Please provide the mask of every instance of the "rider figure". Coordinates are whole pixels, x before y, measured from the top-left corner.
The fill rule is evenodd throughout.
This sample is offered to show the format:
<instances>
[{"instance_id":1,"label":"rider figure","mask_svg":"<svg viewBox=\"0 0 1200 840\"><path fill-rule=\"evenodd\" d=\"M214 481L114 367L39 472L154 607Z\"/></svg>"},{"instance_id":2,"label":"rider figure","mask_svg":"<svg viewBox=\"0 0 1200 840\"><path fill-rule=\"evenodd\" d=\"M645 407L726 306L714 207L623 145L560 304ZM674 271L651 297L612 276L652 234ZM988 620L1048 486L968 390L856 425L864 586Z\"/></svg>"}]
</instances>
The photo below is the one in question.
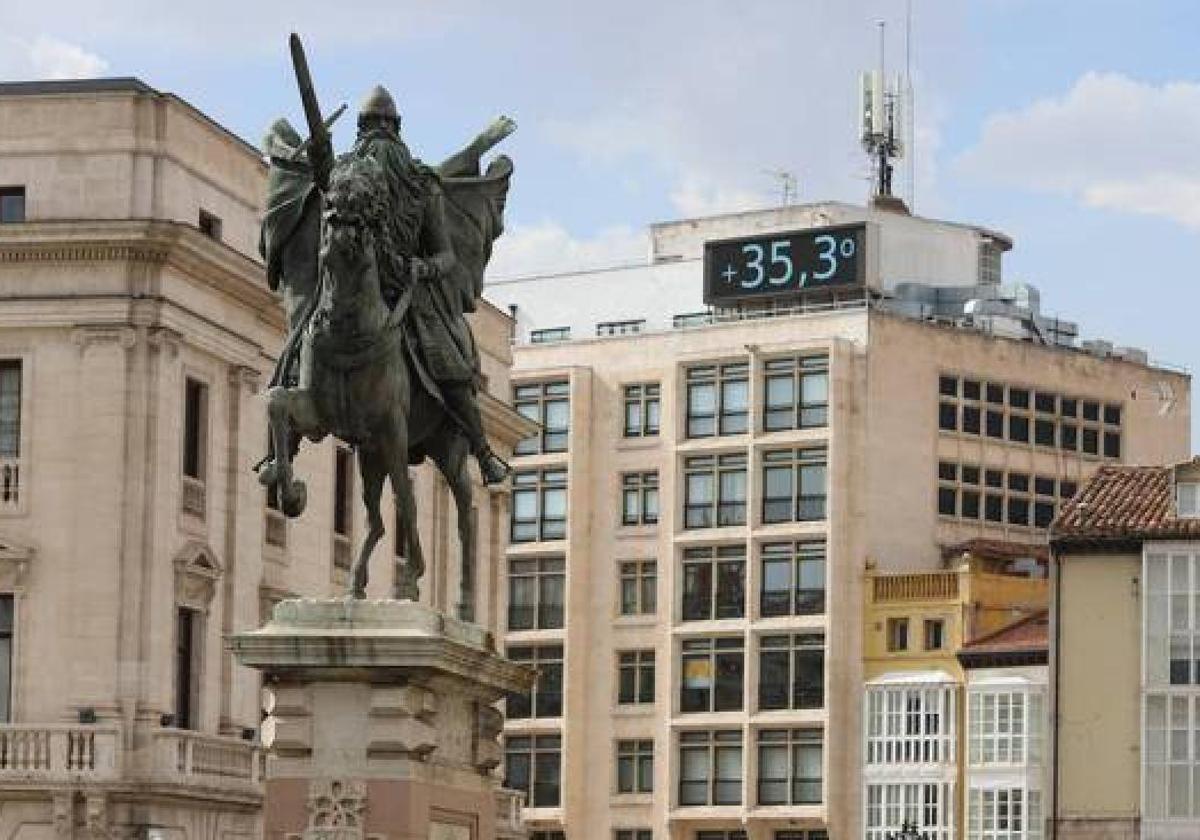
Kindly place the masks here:
<instances>
[{"instance_id":1,"label":"rider figure","mask_svg":"<svg viewBox=\"0 0 1200 840\"><path fill-rule=\"evenodd\" d=\"M486 484L502 482L509 473L508 465L491 451L485 435L476 394L476 354L473 337L463 314L459 291L450 285L455 259L446 224L442 190L437 174L413 158L399 134L400 119L392 96L378 85L365 98L358 117L358 135L350 155L373 158L383 170L394 211L387 227L394 258L381 263L383 294L393 307L408 285L413 289L406 320L410 335L416 339L416 352L426 373L434 381L451 416L465 433Z\"/></svg>"}]
</instances>

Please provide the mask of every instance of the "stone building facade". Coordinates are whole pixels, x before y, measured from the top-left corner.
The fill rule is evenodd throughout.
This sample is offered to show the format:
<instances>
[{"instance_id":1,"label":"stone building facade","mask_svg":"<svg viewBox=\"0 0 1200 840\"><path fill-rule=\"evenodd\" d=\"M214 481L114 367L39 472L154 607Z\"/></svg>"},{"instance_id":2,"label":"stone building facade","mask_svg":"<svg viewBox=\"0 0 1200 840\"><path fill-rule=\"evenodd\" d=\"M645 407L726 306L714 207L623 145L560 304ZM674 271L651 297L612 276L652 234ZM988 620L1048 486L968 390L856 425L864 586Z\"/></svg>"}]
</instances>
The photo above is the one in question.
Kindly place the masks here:
<instances>
[{"instance_id":1,"label":"stone building facade","mask_svg":"<svg viewBox=\"0 0 1200 840\"><path fill-rule=\"evenodd\" d=\"M494 280L485 293L518 319L512 399L544 429L518 448L504 592L507 654L537 664L543 676L532 695L509 699L505 739L509 783L528 792L527 821L538 840L809 840L863 837L864 567L886 574L940 571L942 548L975 539L1042 544L1062 502L1102 463L1176 460L1188 453L1189 378L1131 355L1086 351L1069 337L1073 325L984 321L924 308L898 306L900 281L921 281L949 295L1032 297L1030 288L1001 286L998 255L1011 243L992 231L831 203L668 223L651 228L648 262L570 274ZM848 223L867 224L873 278L857 296L768 300L759 306L705 308L702 295L705 241Z\"/></svg>"},{"instance_id":2,"label":"stone building facade","mask_svg":"<svg viewBox=\"0 0 1200 840\"><path fill-rule=\"evenodd\" d=\"M30 840L119 837L230 840L261 835L260 681L257 672L237 665L223 642L229 634L257 627L282 597L340 593L351 550L365 531L350 452L330 441L303 447L296 468L309 484L309 509L291 522L270 508L252 470L267 446L262 390L284 336L283 308L266 286L256 244L266 171L259 152L180 99L130 78L81 82L0 84L0 589L0 836ZM439 476L424 467L415 473L428 572L421 589L423 602L494 628L498 612L496 577L506 537L508 496L479 490L474 513L480 535L468 587L462 587L453 504ZM473 317L486 379L485 422L497 450L505 453L530 426L508 407L511 320L487 304ZM389 594L393 568L390 538L375 551L370 596Z\"/></svg>"}]
</instances>

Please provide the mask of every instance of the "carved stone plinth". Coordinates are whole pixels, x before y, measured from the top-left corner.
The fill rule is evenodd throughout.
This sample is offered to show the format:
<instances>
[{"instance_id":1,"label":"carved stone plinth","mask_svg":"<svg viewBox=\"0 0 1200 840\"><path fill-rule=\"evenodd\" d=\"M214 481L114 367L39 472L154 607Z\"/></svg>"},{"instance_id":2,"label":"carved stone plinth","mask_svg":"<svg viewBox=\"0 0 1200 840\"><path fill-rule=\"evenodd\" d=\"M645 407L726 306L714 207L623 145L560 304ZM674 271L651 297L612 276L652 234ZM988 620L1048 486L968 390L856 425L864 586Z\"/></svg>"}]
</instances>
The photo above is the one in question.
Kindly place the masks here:
<instances>
[{"instance_id":1,"label":"carved stone plinth","mask_svg":"<svg viewBox=\"0 0 1200 840\"><path fill-rule=\"evenodd\" d=\"M498 788L500 714L492 706L506 691L528 691L534 672L498 656L488 632L408 601L284 600L264 628L232 637L230 644L243 664L263 671L267 716L262 737L268 748L264 826L266 840L490 840L523 836Z\"/></svg>"}]
</instances>

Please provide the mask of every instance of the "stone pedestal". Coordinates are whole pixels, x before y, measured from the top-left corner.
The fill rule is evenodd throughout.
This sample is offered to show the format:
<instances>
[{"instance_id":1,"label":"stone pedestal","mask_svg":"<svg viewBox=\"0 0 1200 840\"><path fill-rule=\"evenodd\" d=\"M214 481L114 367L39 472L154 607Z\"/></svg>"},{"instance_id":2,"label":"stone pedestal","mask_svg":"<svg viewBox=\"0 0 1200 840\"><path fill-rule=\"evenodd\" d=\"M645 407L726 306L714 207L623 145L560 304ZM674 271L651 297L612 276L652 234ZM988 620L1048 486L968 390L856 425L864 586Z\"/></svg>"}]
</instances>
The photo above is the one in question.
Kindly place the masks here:
<instances>
[{"instance_id":1,"label":"stone pedestal","mask_svg":"<svg viewBox=\"0 0 1200 840\"><path fill-rule=\"evenodd\" d=\"M266 840L500 840L525 837L511 793L501 791L495 771L502 759L498 738L503 720L493 705L507 691L528 692L534 673L497 655L490 633L412 602L299 599L280 602L264 628L232 637L230 644L242 663L263 671L267 716L262 737L268 748L264 834Z\"/></svg>"}]
</instances>

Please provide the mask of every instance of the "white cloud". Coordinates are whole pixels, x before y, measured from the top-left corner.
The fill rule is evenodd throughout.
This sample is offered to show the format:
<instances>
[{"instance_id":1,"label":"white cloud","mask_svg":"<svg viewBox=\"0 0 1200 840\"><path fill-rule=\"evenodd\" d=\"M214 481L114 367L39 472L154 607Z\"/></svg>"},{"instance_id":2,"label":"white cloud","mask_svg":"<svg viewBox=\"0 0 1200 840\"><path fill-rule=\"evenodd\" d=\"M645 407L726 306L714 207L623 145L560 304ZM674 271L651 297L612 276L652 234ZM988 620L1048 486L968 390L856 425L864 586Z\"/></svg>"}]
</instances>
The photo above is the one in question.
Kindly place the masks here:
<instances>
[{"instance_id":1,"label":"white cloud","mask_svg":"<svg viewBox=\"0 0 1200 840\"><path fill-rule=\"evenodd\" d=\"M544 221L536 224L510 226L497 241L488 269L488 278L504 278L628 264L647 259L649 245L645 232L622 226L606 229L591 237L576 237L560 224L553 221Z\"/></svg>"},{"instance_id":2,"label":"white cloud","mask_svg":"<svg viewBox=\"0 0 1200 840\"><path fill-rule=\"evenodd\" d=\"M967 175L1032 190L1067 194L1086 206L1157 216L1200 230L1200 170L1196 165L1196 149L1200 147L1200 83L1170 82L1160 85L1146 84L1116 73L1087 73L1062 97L1041 100L1019 111L997 114L986 120L979 142L956 160L955 168Z\"/></svg>"},{"instance_id":3,"label":"white cloud","mask_svg":"<svg viewBox=\"0 0 1200 840\"><path fill-rule=\"evenodd\" d=\"M39 35L29 39L10 37L0 38L0 78L15 80L57 80L102 76L109 64L105 59L74 44L46 35Z\"/></svg>"}]
</instances>

